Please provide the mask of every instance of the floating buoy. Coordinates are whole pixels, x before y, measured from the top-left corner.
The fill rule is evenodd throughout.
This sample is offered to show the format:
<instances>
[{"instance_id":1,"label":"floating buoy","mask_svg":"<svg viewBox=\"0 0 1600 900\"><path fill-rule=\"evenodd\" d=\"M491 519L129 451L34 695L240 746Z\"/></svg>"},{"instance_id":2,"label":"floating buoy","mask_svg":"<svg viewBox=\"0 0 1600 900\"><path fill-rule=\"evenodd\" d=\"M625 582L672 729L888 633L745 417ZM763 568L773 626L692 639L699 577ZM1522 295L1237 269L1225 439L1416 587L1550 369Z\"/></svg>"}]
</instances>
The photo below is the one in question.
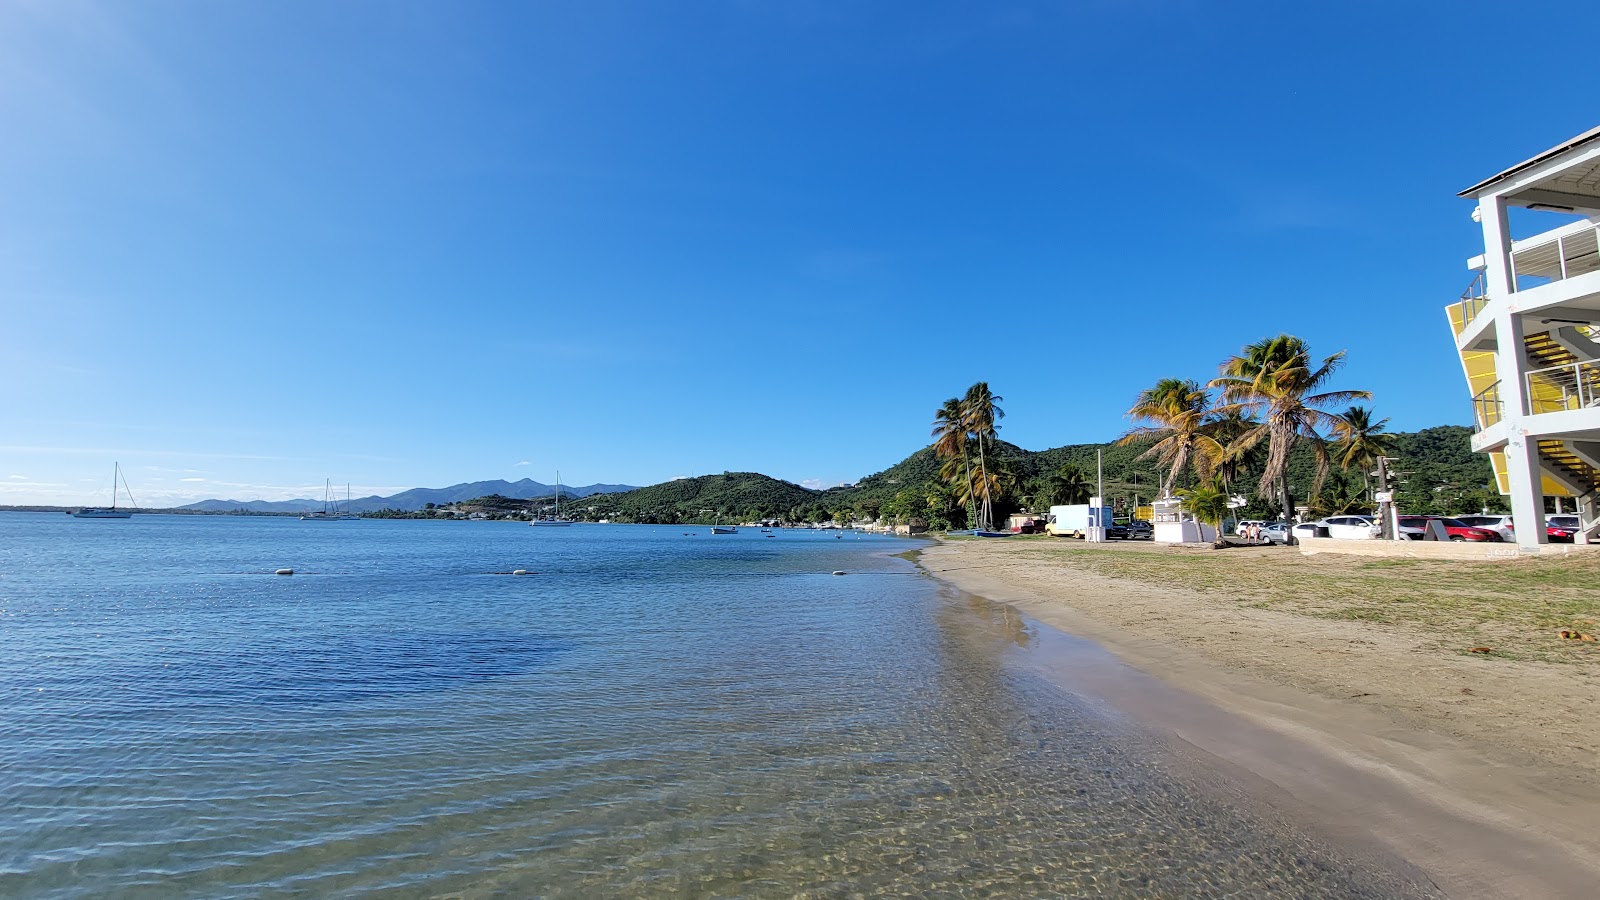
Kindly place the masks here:
<instances>
[{"instance_id":1,"label":"floating buoy","mask_svg":"<svg viewBox=\"0 0 1600 900\"><path fill-rule=\"evenodd\" d=\"M277 575L284 576L293 575L295 571L291 568L281 568L276 570L275 574Z\"/></svg>"},{"instance_id":2,"label":"floating buoy","mask_svg":"<svg viewBox=\"0 0 1600 900\"><path fill-rule=\"evenodd\" d=\"M846 574L846 572L841 570L832 571L832 575L837 576L842 576Z\"/></svg>"},{"instance_id":3,"label":"floating buoy","mask_svg":"<svg viewBox=\"0 0 1600 900\"><path fill-rule=\"evenodd\" d=\"M528 574L527 570L523 569L518 569L511 572L511 574L515 576L519 576Z\"/></svg>"}]
</instances>

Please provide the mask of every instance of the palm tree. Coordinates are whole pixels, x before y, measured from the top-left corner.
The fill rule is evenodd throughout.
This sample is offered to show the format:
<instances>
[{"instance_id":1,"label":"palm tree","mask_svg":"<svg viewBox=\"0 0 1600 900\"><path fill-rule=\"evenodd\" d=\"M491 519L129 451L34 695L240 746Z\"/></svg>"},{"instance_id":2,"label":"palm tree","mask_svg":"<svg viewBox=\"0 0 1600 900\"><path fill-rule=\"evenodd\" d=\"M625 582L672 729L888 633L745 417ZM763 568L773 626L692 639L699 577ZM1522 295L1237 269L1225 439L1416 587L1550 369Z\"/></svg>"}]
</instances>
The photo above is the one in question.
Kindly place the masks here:
<instances>
[{"instance_id":1,"label":"palm tree","mask_svg":"<svg viewBox=\"0 0 1600 900\"><path fill-rule=\"evenodd\" d=\"M1065 504L1080 504L1089 502L1091 495L1091 484L1085 471L1073 464L1063 464L1050 477L1053 499Z\"/></svg>"},{"instance_id":2,"label":"palm tree","mask_svg":"<svg viewBox=\"0 0 1600 900\"><path fill-rule=\"evenodd\" d=\"M1235 408L1224 408L1216 409L1205 427L1208 434L1221 444L1223 449L1216 465L1216 472L1225 490L1229 490L1245 471L1253 471L1263 463L1263 449L1259 444L1245 448L1239 445L1240 439L1259 423L1253 417Z\"/></svg>"},{"instance_id":3,"label":"palm tree","mask_svg":"<svg viewBox=\"0 0 1600 900\"><path fill-rule=\"evenodd\" d=\"M957 479L968 480L967 447L969 436L966 410L960 398L948 398L936 412L931 435L936 438L933 446L936 456L947 461L940 468L940 476L953 485ZM954 469L952 463L959 458L960 462L959 470ZM969 515L975 518L975 511L969 511Z\"/></svg>"},{"instance_id":4,"label":"palm tree","mask_svg":"<svg viewBox=\"0 0 1600 900\"><path fill-rule=\"evenodd\" d=\"M1158 465L1167 468L1167 475L1162 486L1162 496L1170 496L1179 475L1192 462L1201 477L1208 477L1225 455L1225 447L1210 433L1209 416L1212 411L1208 393L1196 381L1165 377L1140 394L1135 404L1125 415L1139 424L1120 437L1116 444L1125 445L1151 440L1156 442L1135 459L1154 458Z\"/></svg>"},{"instance_id":5,"label":"palm tree","mask_svg":"<svg viewBox=\"0 0 1600 900\"><path fill-rule=\"evenodd\" d=\"M1331 428L1339 418L1319 407L1370 398L1369 391L1323 391L1343 362L1345 351L1333 354L1313 369L1308 345L1298 337L1282 334L1246 345L1239 355L1230 358L1221 365L1221 375L1208 385L1222 390L1223 411L1233 410L1259 417L1259 422L1234 443L1242 451L1267 440L1268 455L1257 491L1265 494L1278 484L1286 519L1293 509L1285 477L1290 453L1302 439L1312 447L1318 470L1310 494L1317 495L1329 469L1327 446L1319 428Z\"/></svg>"},{"instance_id":6,"label":"palm tree","mask_svg":"<svg viewBox=\"0 0 1600 900\"><path fill-rule=\"evenodd\" d=\"M1351 492L1351 486L1343 476L1337 476L1331 480L1331 485L1321 493L1310 499L1307 508L1311 514L1321 517L1370 512L1370 507L1364 497Z\"/></svg>"},{"instance_id":7,"label":"palm tree","mask_svg":"<svg viewBox=\"0 0 1600 900\"><path fill-rule=\"evenodd\" d=\"M1363 474L1363 483L1370 484L1370 470L1379 458L1393 454L1394 439L1392 435L1385 433L1387 418L1373 422L1371 409L1353 404L1338 417L1331 429L1337 441L1335 447L1340 467L1345 470L1358 466Z\"/></svg>"},{"instance_id":8,"label":"palm tree","mask_svg":"<svg viewBox=\"0 0 1600 900\"><path fill-rule=\"evenodd\" d=\"M1184 509L1191 513L1198 520L1215 528L1215 538L1214 547L1223 547L1222 523L1229 510L1229 494L1217 480L1209 480L1191 489L1177 491Z\"/></svg>"},{"instance_id":9,"label":"palm tree","mask_svg":"<svg viewBox=\"0 0 1600 900\"><path fill-rule=\"evenodd\" d=\"M979 522L979 528L992 528L991 515L992 495L990 489L993 484L988 473L985 456L985 444L990 440L997 438L997 421L1006 415L998 405L1004 398L993 394L987 382L982 381L972 384L960 402L967 431L977 438L980 463L979 483L982 495L982 512Z\"/></svg>"}]
</instances>

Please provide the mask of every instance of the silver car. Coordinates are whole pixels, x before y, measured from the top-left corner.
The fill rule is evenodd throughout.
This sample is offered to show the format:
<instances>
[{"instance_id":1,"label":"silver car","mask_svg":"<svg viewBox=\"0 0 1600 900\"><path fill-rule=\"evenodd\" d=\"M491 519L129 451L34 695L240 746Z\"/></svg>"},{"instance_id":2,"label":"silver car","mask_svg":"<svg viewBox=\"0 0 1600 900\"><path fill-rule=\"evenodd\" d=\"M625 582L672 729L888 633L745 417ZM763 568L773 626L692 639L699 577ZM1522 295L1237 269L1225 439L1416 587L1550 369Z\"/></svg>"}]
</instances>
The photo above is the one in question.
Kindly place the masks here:
<instances>
[{"instance_id":1,"label":"silver car","mask_svg":"<svg viewBox=\"0 0 1600 900\"><path fill-rule=\"evenodd\" d=\"M1493 514L1480 514L1456 517L1462 524L1497 532L1503 541L1515 541L1513 518L1509 515Z\"/></svg>"}]
</instances>

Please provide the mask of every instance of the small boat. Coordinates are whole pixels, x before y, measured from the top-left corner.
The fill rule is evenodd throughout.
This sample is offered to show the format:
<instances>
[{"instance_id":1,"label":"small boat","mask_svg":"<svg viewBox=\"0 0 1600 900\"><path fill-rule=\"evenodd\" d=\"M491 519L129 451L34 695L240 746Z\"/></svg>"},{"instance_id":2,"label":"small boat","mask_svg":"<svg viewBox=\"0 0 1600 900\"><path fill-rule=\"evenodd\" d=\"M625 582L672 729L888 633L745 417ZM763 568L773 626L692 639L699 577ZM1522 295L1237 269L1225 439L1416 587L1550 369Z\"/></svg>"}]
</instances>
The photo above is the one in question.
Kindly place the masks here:
<instances>
[{"instance_id":1,"label":"small boat","mask_svg":"<svg viewBox=\"0 0 1600 900\"><path fill-rule=\"evenodd\" d=\"M538 517L528 523L534 527L566 527L575 523L571 520L561 518L559 507L561 479L558 470L555 488L555 508L553 517Z\"/></svg>"},{"instance_id":2,"label":"small boat","mask_svg":"<svg viewBox=\"0 0 1600 900\"><path fill-rule=\"evenodd\" d=\"M737 527L733 526L724 526L714 525L711 529L711 534L733 534L737 533Z\"/></svg>"},{"instance_id":3,"label":"small boat","mask_svg":"<svg viewBox=\"0 0 1600 900\"><path fill-rule=\"evenodd\" d=\"M107 508L93 507L85 507L70 514L76 518L95 519L124 519L131 518L132 510L137 508L136 503L127 487L125 478L120 475L120 464L114 462L113 493L111 506ZM128 495L132 509L128 508L118 509L116 505L119 482Z\"/></svg>"},{"instance_id":4,"label":"small boat","mask_svg":"<svg viewBox=\"0 0 1600 900\"><path fill-rule=\"evenodd\" d=\"M1006 531L976 530L970 533L977 537L992 538L1012 537L1012 532Z\"/></svg>"}]
</instances>

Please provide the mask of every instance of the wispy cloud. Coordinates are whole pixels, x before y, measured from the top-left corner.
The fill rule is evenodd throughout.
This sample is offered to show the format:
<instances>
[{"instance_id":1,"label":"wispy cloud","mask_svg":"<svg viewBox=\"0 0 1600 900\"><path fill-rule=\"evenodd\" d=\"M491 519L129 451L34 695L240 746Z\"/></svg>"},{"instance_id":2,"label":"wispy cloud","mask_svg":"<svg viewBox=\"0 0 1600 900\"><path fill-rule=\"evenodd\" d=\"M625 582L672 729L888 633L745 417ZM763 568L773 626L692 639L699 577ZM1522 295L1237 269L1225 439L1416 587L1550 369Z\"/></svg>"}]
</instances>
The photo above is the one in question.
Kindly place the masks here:
<instances>
[{"instance_id":1,"label":"wispy cloud","mask_svg":"<svg viewBox=\"0 0 1600 900\"><path fill-rule=\"evenodd\" d=\"M207 479L199 477L186 477L179 480L185 482L192 482L196 483L201 482L205 482Z\"/></svg>"},{"instance_id":2,"label":"wispy cloud","mask_svg":"<svg viewBox=\"0 0 1600 900\"><path fill-rule=\"evenodd\" d=\"M521 460L514 464L517 466L527 466L531 465L531 461L527 460Z\"/></svg>"},{"instance_id":3,"label":"wispy cloud","mask_svg":"<svg viewBox=\"0 0 1600 900\"><path fill-rule=\"evenodd\" d=\"M19 474L10 474L7 478L14 480L27 480L28 476L23 475Z\"/></svg>"}]
</instances>

